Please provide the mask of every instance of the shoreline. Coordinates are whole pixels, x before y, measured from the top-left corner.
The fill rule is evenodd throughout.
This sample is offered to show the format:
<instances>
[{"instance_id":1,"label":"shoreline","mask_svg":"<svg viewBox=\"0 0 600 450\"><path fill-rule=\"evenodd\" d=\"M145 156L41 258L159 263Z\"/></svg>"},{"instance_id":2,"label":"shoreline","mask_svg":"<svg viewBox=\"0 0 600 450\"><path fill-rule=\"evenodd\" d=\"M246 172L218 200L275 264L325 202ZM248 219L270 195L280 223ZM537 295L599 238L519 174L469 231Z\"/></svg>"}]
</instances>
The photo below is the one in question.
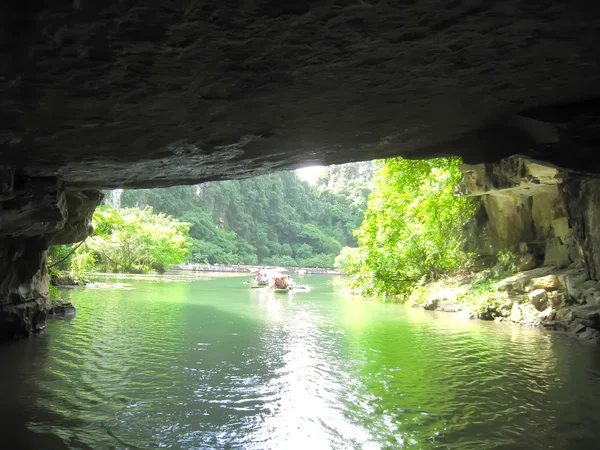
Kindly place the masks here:
<instances>
[{"instance_id":1,"label":"shoreline","mask_svg":"<svg viewBox=\"0 0 600 450\"><path fill-rule=\"evenodd\" d=\"M583 268L575 266L567 269L560 269L551 266L520 272L513 275L492 280L481 275L475 274L470 276L454 277L417 287L408 297L407 304L413 307L422 307L424 310L460 314L467 318L487 321L506 322L516 325L532 327L541 330L562 333L588 344L600 344L600 283L591 279Z\"/></svg>"}]
</instances>

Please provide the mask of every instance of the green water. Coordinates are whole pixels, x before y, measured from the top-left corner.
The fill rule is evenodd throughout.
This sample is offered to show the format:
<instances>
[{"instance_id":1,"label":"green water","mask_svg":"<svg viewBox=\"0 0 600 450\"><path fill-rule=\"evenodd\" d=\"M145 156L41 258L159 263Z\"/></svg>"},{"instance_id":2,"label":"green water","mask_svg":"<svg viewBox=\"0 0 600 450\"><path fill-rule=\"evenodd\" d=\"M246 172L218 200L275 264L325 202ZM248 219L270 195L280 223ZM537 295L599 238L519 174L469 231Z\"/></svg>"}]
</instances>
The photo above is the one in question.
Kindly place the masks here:
<instances>
[{"instance_id":1,"label":"green water","mask_svg":"<svg viewBox=\"0 0 600 450\"><path fill-rule=\"evenodd\" d=\"M54 449L72 448L283 449L520 449L600 449L600 360L597 350L563 336L518 327L463 319L454 314L432 313L393 304L364 301L341 295L344 278L308 276L302 281L313 286L312 292L285 296L248 290L241 277L183 282L132 281L128 288L79 289L68 293L78 312L72 320L53 320L41 336L1 347L0 418L3 428L3 448Z\"/></svg>"}]
</instances>

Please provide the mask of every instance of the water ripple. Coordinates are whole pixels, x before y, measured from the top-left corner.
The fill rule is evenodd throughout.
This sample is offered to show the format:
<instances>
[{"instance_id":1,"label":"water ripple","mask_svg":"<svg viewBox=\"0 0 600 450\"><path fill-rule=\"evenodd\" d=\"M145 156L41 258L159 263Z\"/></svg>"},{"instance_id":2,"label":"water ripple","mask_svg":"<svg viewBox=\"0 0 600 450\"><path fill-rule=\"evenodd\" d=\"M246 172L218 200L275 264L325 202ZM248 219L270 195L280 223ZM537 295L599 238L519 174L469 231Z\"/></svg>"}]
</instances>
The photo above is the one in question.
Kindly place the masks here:
<instances>
[{"instance_id":1,"label":"water ripple","mask_svg":"<svg viewBox=\"0 0 600 450\"><path fill-rule=\"evenodd\" d=\"M449 314L431 314L396 305L352 301L335 293L334 286L315 278L313 291L297 297L278 298L241 289L230 280L154 284L146 281L132 281L131 290L74 291L71 296L79 311L72 322L52 322L44 336L29 343L20 343L17 351L4 350L4 358L15 371L4 373L13 389L0 392L12 414L26 416L24 436L48 444L37 448L100 448L387 449L404 448L429 449L594 448L600 428L600 367L596 351L560 336L499 324L468 321Z\"/></svg>"}]
</instances>

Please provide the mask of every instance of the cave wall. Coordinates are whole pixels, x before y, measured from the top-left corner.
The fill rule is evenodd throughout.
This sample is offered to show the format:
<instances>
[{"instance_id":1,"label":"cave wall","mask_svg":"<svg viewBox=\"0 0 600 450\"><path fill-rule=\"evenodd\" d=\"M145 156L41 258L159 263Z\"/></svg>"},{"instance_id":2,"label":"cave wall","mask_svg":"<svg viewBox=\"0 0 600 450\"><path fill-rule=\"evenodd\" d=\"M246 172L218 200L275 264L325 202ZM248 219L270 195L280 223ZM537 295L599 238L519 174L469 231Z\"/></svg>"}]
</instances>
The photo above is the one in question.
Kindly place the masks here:
<instances>
[{"instance_id":1,"label":"cave wall","mask_svg":"<svg viewBox=\"0 0 600 450\"><path fill-rule=\"evenodd\" d=\"M466 250L488 256L496 255L500 250L508 249L533 256L536 265L563 267L583 260L581 239L575 234L575 228L590 241L588 245L600 250L599 243L593 243L581 223L590 224L596 216L600 219L600 209L595 203L600 197L595 198L591 192L581 197L563 193L569 175L560 170L520 156L512 156L496 163L462 167L464 178L457 190L460 195L477 196L481 198L480 211L464 229L467 240ZM579 215L573 213L576 208ZM573 190L579 191L574 185Z\"/></svg>"},{"instance_id":2,"label":"cave wall","mask_svg":"<svg viewBox=\"0 0 600 450\"><path fill-rule=\"evenodd\" d=\"M100 191L92 190L76 191L66 190L62 182L55 177L27 177L6 168L0 171L0 341L28 335L43 328L50 308L47 250L50 244L62 244L80 241L92 233L91 218L94 210L101 202L103 195Z\"/></svg>"},{"instance_id":3,"label":"cave wall","mask_svg":"<svg viewBox=\"0 0 600 450\"><path fill-rule=\"evenodd\" d=\"M575 237L581 248L581 254L590 278L600 280L600 179L573 175L565 181L561 187L562 198L570 219Z\"/></svg>"},{"instance_id":4,"label":"cave wall","mask_svg":"<svg viewBox=\"0 0 600 450\"><path fill-rule=\"evenodd\" d=\"M47 242L44 238L5 238L0 240L0 341L25 336L40 330L45 326L47 313L50 309L48 269L46 256Z\"/></svg>"}]
</instances>

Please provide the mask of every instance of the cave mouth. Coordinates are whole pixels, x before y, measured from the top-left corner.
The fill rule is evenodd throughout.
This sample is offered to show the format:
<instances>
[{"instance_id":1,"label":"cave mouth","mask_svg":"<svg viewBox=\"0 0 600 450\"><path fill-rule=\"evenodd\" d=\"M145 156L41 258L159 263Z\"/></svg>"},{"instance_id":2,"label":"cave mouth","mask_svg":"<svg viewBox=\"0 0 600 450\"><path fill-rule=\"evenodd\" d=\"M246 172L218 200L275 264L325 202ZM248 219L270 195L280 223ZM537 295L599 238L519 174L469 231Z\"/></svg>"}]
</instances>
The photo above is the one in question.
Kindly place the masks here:
<instances>
[{"instance_id":1,"label":"cave mouth","mask_svg":"<svg viewBox=\"0 0 600 450\"><path fill-rule=\"evenodd\" d=\"M0 8L3 101L0 125L0 237L2 241L0 299L1 330L22 322L26 332L36 329L45 296L44 250L48 245L80 241L90 232L89 218L102 199L101 189L162 187L246 177L313 164L334 164L400 156L414 159L461 155L466 164L493 164L517 154L555 166L566 173L562 187L568 219L586 254L587 264L595 264L596 254L589 208L596 201L593 175L600 173L596 149L600 141L598 49L592 45L600 34L596 4L532 4L521 0L474 6L469 2L373 2L301 1L293 7L277 0L238 2L133 2L76 1L53 5L43 2L3 2Z\"/></svg>"}]
</instances>

